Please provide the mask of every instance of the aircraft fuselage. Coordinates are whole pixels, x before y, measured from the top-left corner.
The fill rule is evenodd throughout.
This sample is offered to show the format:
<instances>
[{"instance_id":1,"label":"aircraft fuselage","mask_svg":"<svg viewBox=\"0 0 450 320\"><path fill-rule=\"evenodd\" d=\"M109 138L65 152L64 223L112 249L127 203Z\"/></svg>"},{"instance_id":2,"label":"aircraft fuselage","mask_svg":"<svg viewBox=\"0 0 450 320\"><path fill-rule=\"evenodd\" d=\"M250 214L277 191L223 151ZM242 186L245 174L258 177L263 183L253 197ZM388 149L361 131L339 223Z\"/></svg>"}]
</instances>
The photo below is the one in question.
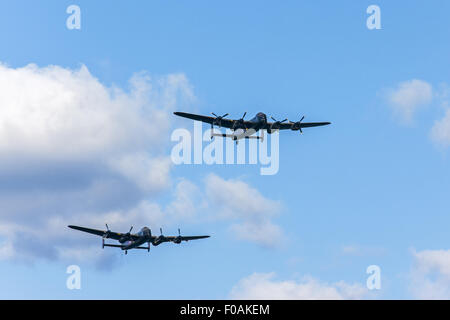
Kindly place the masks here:
<instances>
[{"instance_id":1,"label":"aircraft fuselage","mask_svg":"<svg viewBox=\"0 0 450 320\"><path fill-rule=\"evenodd\" d=\"M231 128L232 133L230 134L212 133L211 137L215 136L228 137L237 142L238 140L246 138L253 138L264 139L260 137L252 137L252 135L265 127L267 123L267 117L264 113L260 112L254 117L250 120L244 122L244 119L236 120Z\"/></svg>"},{"instance_id":2,"label":"aircraft fuselage","mask_svg":"<svg viewBox=\"0 0 450 320\"><path fill-rule=\"evenodd\" d=\"M146 227L144 227L136 234L140 237L136 240L126 240L126 241L122 243L122 250L128 250L136 248L140 246L145 243L151 242L152 240L151 230Z\"/></svg>"},{"instance_id":3,"label":"aircraft fuselage","mask_svg":"<svg viewBox=\"0 0 450 320\"><path fill-rule=\"evenodd\" d=\"M245 129L247 130L252 129L256 132L263 128L264 128L267 123L267 116L262 112L258 112L255 117L251 119L246 122L246 127L245 127L241 124L237 123L236 128L232 129L235 131L239 129ZM250 122L250 127L249 125Z\"/></svg>"}]
</instances>

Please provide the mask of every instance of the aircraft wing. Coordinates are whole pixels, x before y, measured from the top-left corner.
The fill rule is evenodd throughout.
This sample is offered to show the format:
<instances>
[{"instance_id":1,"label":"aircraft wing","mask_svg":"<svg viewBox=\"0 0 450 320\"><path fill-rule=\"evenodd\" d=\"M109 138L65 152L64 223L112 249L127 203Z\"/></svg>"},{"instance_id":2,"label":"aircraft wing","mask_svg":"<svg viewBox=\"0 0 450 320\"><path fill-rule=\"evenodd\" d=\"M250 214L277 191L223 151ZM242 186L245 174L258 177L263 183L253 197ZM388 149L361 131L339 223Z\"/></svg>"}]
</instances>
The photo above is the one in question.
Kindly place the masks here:
<instances>
[{"instance_id":1,"label":"aircraft wing","mask_svg":"<svg viewBox=\"0 0 450 320\"><path fill-rule=\"evenodd\" d=\"M211 236L205 235L203 236L169 236L164 238L168 239L165 241L172 242L176 240L179 239L182 241L198 240L199 239L209 238Z\"/></svg>"},{"instance_id":2,"label":"aircraft wing","mask_svg":"<svg viewBox=\"0 0 450 320\"><path fill-rule=\"evenodd\" d=\"M107 234L107 238L111 239L118 240L123 236L126 234L116 232L93 229L78 226L68 225L69 228L96 235L103 237ZM134 240L138 238L138 236L131 234L130 237Z\"/></svg>"},{"instance_id":3,"label":"aircraft wing","mask_svg":"<svg viewBox=\"0 0 450 320\"><path fill-rule=\"evenodd\" d=\"M211 124L216 120L216 117L206 116L193 114L182 112L174 112L175 115L186 118ZM232 128L235 121L235 120L226 119L222 119L219 126L227 128Z\"/></svg>"},{"instance_id":4,"label":"aircraft wing","mask_svg":"<svg viewBox=\"0 0 450 320\"><path fill-rule=\"evenodd\" d=\"M196 240L201 239L209 238L211 236L181 236L181 240L184 241Z\"/></svg>"},{"instance_id":5,"label":"aircraft wing","mask_svg":"<svg viewBox=\"0 0 450 320\"><path fill-rule=\"evenodd\" d=\"M300 128L304 128L313 127L323 126L331 124L331 122L307 122L303 123L304 122L300 123ZM282 130L291 129L292 125L292 123L281 123L279 129ZM266 129L270 128L271 123L267 123L267 127Z\"/></svg>"}]
</instances>

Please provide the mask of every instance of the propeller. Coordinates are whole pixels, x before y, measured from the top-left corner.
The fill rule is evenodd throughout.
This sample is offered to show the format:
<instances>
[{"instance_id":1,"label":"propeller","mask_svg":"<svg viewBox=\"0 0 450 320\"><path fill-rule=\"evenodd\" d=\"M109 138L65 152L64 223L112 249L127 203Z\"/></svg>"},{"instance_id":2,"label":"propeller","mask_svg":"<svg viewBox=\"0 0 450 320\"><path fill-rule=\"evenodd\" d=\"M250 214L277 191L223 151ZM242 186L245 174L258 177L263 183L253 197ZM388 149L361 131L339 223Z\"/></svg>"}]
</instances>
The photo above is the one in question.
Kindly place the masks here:
<instances>
[{"instance_id":1,"label":"propeller","mask_svg":"<svg viewBox=\"0 0 450 320\"><path fill-rule=\"evenodd\" d=\"M299 130L300 133L303 134L303 132L301 128L301 122L304 120L305 116L301 116L303 117L297 122L291 122L290 120L290 122L292 125L291 130Z\"/></svg>"},{"instance_id":2,"label":"propeller","mask_svg":"<svg viewBox=\"0 0 450 320\"><path fill-rule=\"evenodd\" d=\"M131 239L131 232L133 228L133 227L132 225L128 233L124 234L123 235L119 240L120 243L123 243Z\"/></svg>"},{"instance_id":3,"label":"propeller","mask_svg":"<svg viewBox=\"0 0 450 320\"><path fill-rule=\"evenodd\" d=\"M160 230L161 236L160 234L159 239L161 242L165 240L167 238L163 235L163 231L161 227Z\"/></svg>"},{"instance_id":4,"label":"propeller","mask_svg":"<svg viewBox=\"0 0 450 320\"><path fill-rule=\"evenodd\" d=\"M283 123L288 120L287 118L281 121L278 121L273 117L270 118L276 122L274 123L280 123L278 124Z\"/></svg>"},{"instance_id":5,"label":"propeller","mask_svg":"<svg viewBox=\"0 0 450 320\"><path fill-rule=\"evenodd\" d=\"M233 131L237 129L242 128L246 130L245 126L244 125L244 119L247 113L248 112L244 112L243 116L239 120L235 120L233 124L233 128L232 129Z\"/></svg>"},{"instance_id":6,"label":"propeller","mask_svg":"<svg viewBox=\"0 0 450 320\"><path fill-rule=\"evenodd\" d=\"M162 228L160 228L160 233L162 234L152 241L152 244L155 246L157 246L165 241L166 238L165 237L163 234Z\"/></svg>"},{"instance_id":7,"label":"propeller","mask_svg":"<svg viewBox=\"0 0 450 320\"><path fill-rule=\"evenodd\" d=\"M105 239L109 238L111 233L110 229L109 228L107 223L105 223L106 227L107 230L104 233L102 237L102 248L106 247L105 246Z\"/></svg>"},{"instance_id":8,"label":"propeller","mask_svg":"<svg viewBox=\"0 0 450 320\"><path fill-rule=\"evenodd\" d=\"M108 226L109 225L105 223L106 227L107 230L104 232L103 238L109 238L111 232Z\"/></svg>"},{"instance_id":9,"label":"propeller","mask_svg":"<svg viewBox=\"0 0 450 320\"><path fill-rule=\"evenodd\" d=\"M287 121L288 120L287 118L281 121L276 120L274 117L271 117L271 119L275 122L273 123L272 124L270 128L270 132L271 131L274 129L279 129L281 123L283 123Z\"/></svg>"},{"instance_id":10,"label":"propeller","mask_svg":"<svg viewBox=\"0 0 450 320\"><path fill-rule=\"evenodd\" d=\"M159 237L161 240L165 239L165 235L164 237L162 229L161 227L160 230L161 235Z\"/></svg>"},{"instance_id":11,"label":"propeller","mask_svg":"<svg viewBox=\"0 0 450 320\"><path fill-rule=\"evenodd\" d=\"M178 235L179 233L178 237L175 238L173 242L177 244L180 244L181 242L181 233L179 227L178 230Z\"/></svg>"},{"instance_id":12,"label":"propeller","mask_svg":"<svg viewBox=\"0 0 450 320\"><path fill-rule=\"evenodd\" d=\"M131 234L131 232L133 228L133 227L132 225L128 233L126 233L126 237L129 238Z\"/></svg>"},{"instance_id":13,"label":"propeller","mask_svg":"<svg viewBox=\"0 0 450 320\"><path fill-rule=\"evenodd\" d=\"M214 115L216 117L211 124L212 127L215 123L216 124L220 127L221 127L221 122L223 118L229 115L228 113L225 114L221 116L218 116L214 113L211 114Z\"/></svg>"}]
</instances>

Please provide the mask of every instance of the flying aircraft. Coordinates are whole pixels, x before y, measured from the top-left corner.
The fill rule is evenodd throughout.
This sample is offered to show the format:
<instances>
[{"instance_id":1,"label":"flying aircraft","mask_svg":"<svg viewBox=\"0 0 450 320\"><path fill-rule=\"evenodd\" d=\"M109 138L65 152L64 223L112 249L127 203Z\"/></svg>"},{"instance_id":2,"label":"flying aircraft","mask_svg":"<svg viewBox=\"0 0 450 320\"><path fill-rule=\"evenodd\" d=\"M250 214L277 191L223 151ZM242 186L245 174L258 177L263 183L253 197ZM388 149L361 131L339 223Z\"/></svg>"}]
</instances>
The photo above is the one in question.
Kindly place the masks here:
<instances>
[{"instance_id":1,"label":"flying aircraft","mask_svg":"<svg viewBox=\"0 0 450 320\"><path fill-rule=\"evenodd\" d=\"M181 236L179 228L178 231L179 236L164 236L162 232L162 228L160 228L161 236L152 236L150 228L144 227L137 233L133 235L131 232L133 228L132 226L127 233L119 233L110 231L108 226L106 223L106 231L93 229L78 226L68 225L69 228L97 235L102 237L102 248L107 247L114 247L121 248L127 255L127 251L133 249L144 249L150 252L150 244L157 246L164 242L171 242L179 244L183 241L187 241L208 238L211 236ZM120 245L105 243L105 239L113 239L119 241ZM147 242L149 246L140 246Z\"/></svg>"},{"instance_id":2,"label":"flying aircraft","mask_svg":"<svg viewBox=\"0 0 450 320\"><path fill-rule=\"evenodd\" d=\"M268 122L266 114L261 112L257 113L255 117L250 120L244 120L246 113L240 119L236 120L225 119L225 117L229 115L228 113L218 117L215 113L212 113L213 117L193 114L182 112L174 112L174 114L178 116L211 124L211 140L214 136L227 137L232 138L237 144L239 139L259 139L263 142L265 129L269 135L276 130L283 130L288 129L302 133L303 133L302 128L322 126L332 124L329 122L315 122L303 123L304 115L298 122L287 122L287 118L281 121L278 121L272 117L270 118L275 122ZM214 125L231 129L232 133L230 134L214 133L213 129ZM261 130L261 136L254 136L252 135Z\"/></svg>"}]
</instances>

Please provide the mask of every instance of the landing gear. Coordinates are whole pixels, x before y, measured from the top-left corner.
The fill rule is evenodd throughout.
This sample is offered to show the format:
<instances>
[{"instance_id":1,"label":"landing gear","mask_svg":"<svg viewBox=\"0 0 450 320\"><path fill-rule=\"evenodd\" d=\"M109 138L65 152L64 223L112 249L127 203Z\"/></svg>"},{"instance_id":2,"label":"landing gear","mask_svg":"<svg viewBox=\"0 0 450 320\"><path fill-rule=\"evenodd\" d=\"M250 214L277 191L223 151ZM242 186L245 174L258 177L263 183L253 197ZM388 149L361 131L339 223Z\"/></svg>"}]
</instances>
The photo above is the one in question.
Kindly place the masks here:
<instances>
[{"instance_id":1,"label":"landing gear","mask_svg":"<svg viewBox=\"0 0 450 320\"><path fill-rule=\"evenodd\" d=\"M125 255L127 255L127 250L125 250Z\"/></svg>"}]
</instances>

